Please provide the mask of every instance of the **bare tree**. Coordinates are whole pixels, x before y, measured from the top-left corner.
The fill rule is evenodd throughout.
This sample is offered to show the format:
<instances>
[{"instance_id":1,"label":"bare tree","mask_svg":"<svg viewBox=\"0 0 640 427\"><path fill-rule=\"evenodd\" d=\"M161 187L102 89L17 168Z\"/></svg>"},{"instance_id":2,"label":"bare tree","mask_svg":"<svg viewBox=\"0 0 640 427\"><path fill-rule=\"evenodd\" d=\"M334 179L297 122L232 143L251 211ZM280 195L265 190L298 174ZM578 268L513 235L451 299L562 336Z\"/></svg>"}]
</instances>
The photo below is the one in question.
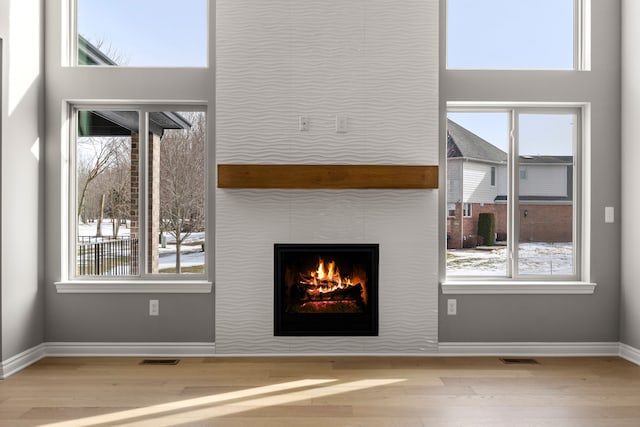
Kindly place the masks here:
<instances>
[{"instance_id":1,"label":"bare tree","mask_svg":"<svg viewBox=\"0 0 640 427\"><path fill-rule=\"evenodd\" d=\"M131 167L130 138L111 138L113 146L112 158L109 166L96 181L94 188L92 193L96 199L100 199L98 215L98 222L100 223L105 214L112 219L112 235L118 237L120 225L129 217L130 201L130 173Z\"/></svg>"},{"instance_id":2,"label":"bare tree","mask_svg":"<svg viewBox=\"0 0 640 427\"><path fill-rule=\"evenodd\" d=\"M205 127L205 118L204 113L184 113L183 115L193 124L189 130L173 130L165 132L160 144L161 159L160 164L160 221L161 229L176 239L176 273L181 273L181 251L182 245L192 232L202 230L205 223Z\"/></svg>"},{"instance_id":3,"label":"bare tree","mask_svg":"<svg viewBox=\"0 0 640 427\"><path fill-rule=\"evenodd\" d=\"M118 149L112 138L81 138L78 142L79 161L78 162L78 186L80 190L78 200L78 210L77 210L79 221L86 224L87 216L86 218L85 207L88 190L91 183L110 167L115 157L115 154Z\"/></svg>"}]
</instances>

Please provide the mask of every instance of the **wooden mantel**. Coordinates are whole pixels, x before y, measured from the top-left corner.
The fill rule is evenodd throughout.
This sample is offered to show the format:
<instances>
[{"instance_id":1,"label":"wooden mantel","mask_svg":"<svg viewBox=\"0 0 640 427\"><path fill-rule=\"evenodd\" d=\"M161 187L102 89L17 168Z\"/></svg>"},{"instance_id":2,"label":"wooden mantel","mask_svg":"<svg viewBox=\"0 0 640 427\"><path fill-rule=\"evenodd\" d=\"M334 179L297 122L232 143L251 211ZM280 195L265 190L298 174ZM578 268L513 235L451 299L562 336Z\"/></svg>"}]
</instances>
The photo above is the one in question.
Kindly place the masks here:
<instances>
[{"instance_id":1,"label":"wooden mantel","mask_svg":"<svg viewBox=\"0 0 640 427\"><path fill-rule=\"evenodd\" d=\"M438 189L438 166L428 165L294 165L218 164L218 188L282 189Z\"/></svg>"}]
</instances>

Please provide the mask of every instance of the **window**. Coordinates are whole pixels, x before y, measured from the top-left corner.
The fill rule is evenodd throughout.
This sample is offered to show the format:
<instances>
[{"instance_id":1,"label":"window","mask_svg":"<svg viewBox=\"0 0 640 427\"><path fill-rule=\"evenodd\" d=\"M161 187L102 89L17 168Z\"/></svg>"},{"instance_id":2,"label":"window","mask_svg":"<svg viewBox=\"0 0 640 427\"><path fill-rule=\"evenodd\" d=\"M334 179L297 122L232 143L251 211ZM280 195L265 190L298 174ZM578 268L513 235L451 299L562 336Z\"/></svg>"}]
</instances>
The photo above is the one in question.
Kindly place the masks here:
<instances>
[{"instance_id":1,"label":"window","mask_svg":"<svg viewBox=\"0 0 640 427\"><path fill-rule=\"evenodd\" d=\"M177 105L160 108L153 106L87 106L77 105L72 107L71 181L69 255L70 278L92 279L152 278L185 276L204 277L206 273L207 228L206 213L206 115L204 109Z\"/></svg>"},{"instance_id":2,"label":"window","mask_svg":"<svg viewBox=\"0 0 640 427\"><path fill-rule=\"evenodd\" d=\"M472 205L469 203L464 203L463 206L463 217L471 217L472 215Z\"/></svg>"},{"instance_id":3,"label":"window","mask_svg":"<svg viewBox=\"0 0 640 427\"><path fill-rule=\"evenodd\" d=\"M207 51L208 29L207 20L208 0L76 0L76 33L74 37L77 42L76 50L77 58L75 65L126 66L197 67L207 67Z\"/></svg>"},{"instance_id":4,"label":"window","mask_svg":"<svg viewBox=\"0 0 640 427\"><path fill-rule=\"evenodd\" d=\"M496 184L496 169L495 167L491 167L490 173L491 175L490 179L491 181L491 186L495 186Z\"/></svg>"},{"instance_id":5,"label":"window","mask_svg":"<svg viewBox=\"0 0 640 427\"><path fill-rule=\"evenodd\" d=\"M454 203L448 203L448 217L455 217L456 215L456 204Z\"/></svg>"},{"instance_id":6,"label":"window","mask_svg":"<svg viewBox=\"0 0 640 427\"><path fill-rule=\"evenodd\" d=\"M581 108L507 108L501 111L494 110L470 109L451 109L448 114L447 173L450 181L453 177L450 171L455 171L462 186L461 196L464 200L464 216L471 216L471 203L476 203L478 221L472 224L447 222L448 249L447 260L447 277L497 277L519 279L554 278L554 280L574 280L579 278L581 230ZM478 173L488 162L495 171L497 186L488 186ZM479 236L484 246L494 246L492 251L476 251L470 248L468 236Z\"/></svg>"},{"instance_id":7,"label":"window","mask_svg":"<svg viewBox=\"0 0 640 427\"><path fill-rule=\"evenodd\" d=\"M580 69L585 68L582 51L585 40L582 22L589 22L584 17L584 1L578 0L447 0L447 67L451 69Z\"/></svg>"},{"instance_id":8,"label":"window","mask_svg":"<svg viewBox=\"0 0 640 427\"><path fill-rule=\"evenodd\" d=\"M520 167L519 172L519 176L520 180L526 180L527 178L527 169L524 167Z\"/></svg>"}]
</instances>

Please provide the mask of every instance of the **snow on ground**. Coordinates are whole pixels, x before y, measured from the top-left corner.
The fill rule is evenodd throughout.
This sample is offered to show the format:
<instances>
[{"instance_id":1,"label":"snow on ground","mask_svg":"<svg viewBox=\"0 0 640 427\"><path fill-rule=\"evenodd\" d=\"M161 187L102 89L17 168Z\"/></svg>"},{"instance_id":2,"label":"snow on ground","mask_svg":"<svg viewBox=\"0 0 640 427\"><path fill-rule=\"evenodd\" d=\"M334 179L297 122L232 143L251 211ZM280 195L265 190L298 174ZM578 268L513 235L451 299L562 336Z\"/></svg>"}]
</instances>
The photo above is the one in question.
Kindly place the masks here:
<instances>
[{"instance_id":1,"label":"snow on ground","mask_svg":"<svg viewBox=\"0 0 640 427\"><path fill-rule=\"evenodd\" d=\"M536 275L560 275L573 274L573 248L570 242L561 243L519 243L519 269L518 274L525 275L529 274ZM447 275L452 276L505 276L507 272L507 248L503 246L492 250L475 249L447 250Z\"/></svg>"},{"instance_id":2,"label":"snow on ground","mask_svg":"<svg viewBox=\"0 0 640 427\"><path fill-rule=\"evenodd\" d=\"M205 242L205 232L193 232L184 240L181 249L181 267L203 266L205 263L205 253L202 246ZM159 269L175 268L176 258L176 239L168 233L164 233L166 241L166 246L162 247L159 243ZM97 227L97 222L83 224L78 224L78 236L85 236L92 237L96 235ZM113 237L112 219L104 219L102 225L102 235L104 240L109 240L109 237ZM119 238L130 236L130 231L129 224L120 226L118 234ZM126 254L124 251L121 255Z\"/></svg>"},{"instance_id":3,"label":"snow on ground","mask_svg":"<svg viewBox=\"0 0 640 427\"><path fill-rule=\"evenodd\" d=\"M97 222L94 222L85 224L79 223L78 226L78 236L87 237L85 236L92 237L96 236L97 226ZM109 237L113 236L112 219L104 219L101 228L103 237ZM127 225L122 224L119 228L118 233L118 237L128 237L130 233L129 223L127 221Z\"/></svg>"},{"instance_id":4,"label":"snow on ground","mask_svg":"<svg viewBox=\"0 0 640 427\"><path fill-rule=\"evenodd\" d=\"M205 252L199 251L197 252L192 252L188 253L182 252L181 259L181 267L202 266L205 264ZM175 268L176 264L175 255L175 251L172 253L161 254L159 260L159 269Z\"/></svg>"}]
</instances>

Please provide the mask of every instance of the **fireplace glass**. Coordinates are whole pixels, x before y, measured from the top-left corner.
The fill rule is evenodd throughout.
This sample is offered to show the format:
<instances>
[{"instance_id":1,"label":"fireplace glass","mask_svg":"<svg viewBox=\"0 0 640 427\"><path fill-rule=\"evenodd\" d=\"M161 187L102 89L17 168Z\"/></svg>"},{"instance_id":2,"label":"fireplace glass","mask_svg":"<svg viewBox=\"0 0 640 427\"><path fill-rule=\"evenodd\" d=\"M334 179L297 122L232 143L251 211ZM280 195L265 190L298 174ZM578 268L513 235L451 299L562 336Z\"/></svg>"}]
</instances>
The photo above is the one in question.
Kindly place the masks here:
<instances>
[{"instance_id":1,"label":"fireplace glass","mask_svg":"<svg viewBox=\"0 0 640 427\"><path fill-rule=\"evenodd\" d=\"M281 336L372 336L378 335L378 266L379 244L274 244L274 335Z\"/></svg>"}]
</instances>

